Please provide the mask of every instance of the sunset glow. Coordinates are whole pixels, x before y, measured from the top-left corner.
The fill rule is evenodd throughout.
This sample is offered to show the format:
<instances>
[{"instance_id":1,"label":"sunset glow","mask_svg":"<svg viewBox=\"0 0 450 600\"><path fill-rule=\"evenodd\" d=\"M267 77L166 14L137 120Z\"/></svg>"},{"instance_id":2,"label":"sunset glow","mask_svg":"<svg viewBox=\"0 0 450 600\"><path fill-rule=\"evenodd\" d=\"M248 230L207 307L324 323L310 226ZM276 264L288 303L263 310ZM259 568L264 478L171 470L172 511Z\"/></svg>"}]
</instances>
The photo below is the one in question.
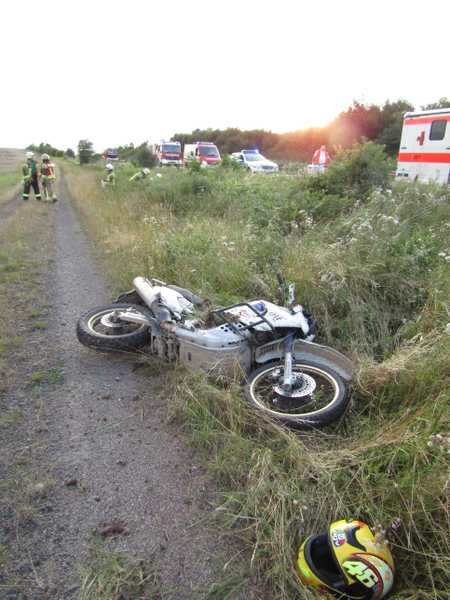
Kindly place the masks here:
<instances>
[{"instance_id":1,"label":"sunset glow","mask_svg":"<svg viewBox=\"0 0 450 600\"><path fill-rule=\"evenodd\" d=\"M447 56L447 27L450 4L431 0L426 9L439 11L440 18L428 29L417 18L413 2L392 2L364 3L348 0L337 3L326 0L319 5L292 0L244 2L233 0L223 3L200 0L189 3L179 0L170 3L102 1L69 3L47 0L45 12L38 3L26 0L18 4L10 3L3 7L0 48L4 57L2 75L7 94L3 94L0 128L3 145L22 146L45 139L60 147L74 146L80 138L87 137L98 147L170 136L175 132L187 132L197 128L261 128L281 132L326 125L355 100L379 104L404 97L417 106L431 102L448 93L439 60L430 60L430 52L415 53L414 60L398 59L404 39L420 39L421 48L433 48L433 56ZM45 85L38 65L42 60L51 61L53 77L51 92ZM47 36L40 36L37 45L32 39L45 13Z\"/></svg>"}]
</instances>

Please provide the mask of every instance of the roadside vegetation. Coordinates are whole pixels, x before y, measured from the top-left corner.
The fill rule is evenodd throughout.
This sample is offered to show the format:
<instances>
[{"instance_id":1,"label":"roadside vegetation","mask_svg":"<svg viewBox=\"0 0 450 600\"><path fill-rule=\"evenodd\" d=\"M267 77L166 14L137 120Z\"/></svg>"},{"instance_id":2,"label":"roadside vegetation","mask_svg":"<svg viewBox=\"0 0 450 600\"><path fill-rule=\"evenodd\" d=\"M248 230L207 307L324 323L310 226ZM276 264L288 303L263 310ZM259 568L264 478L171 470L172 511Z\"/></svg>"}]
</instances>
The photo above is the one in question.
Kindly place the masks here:
<instances>
[{"instance_id":1,"label":"roadside vegetation","mask_svg":"<svg viewBox=\"0 0 450 600\"><path fill-rule=\"evenodd\" d=\"M2 531L0 546L0 597L11 597L8 592L20 598L34 580L34 574L26 559L29 554L29 534L45 517L45 508L55 483L42 456L45 447L42 399L36 393L36 387L44 381L50 383L56 382L54 370L48 369L44 380L37 376L45 363L45 352L42 348L42 319L48 315L47 292L44 279L52 257L53 237L53 212L48 205L34 200L20 206L7 222L0 222L0 312L1 316L0 345L0 524ZM16 395L12 392L19 386L27 392Z\"/></svg>"},{"instance_id":2,"label":"roadside vegetation","mask_svg":"<svg viewBox=\"0 0 450 600\"><path fill-rule=\"evenodd\" d=\"M450 192L447 188L430 185L408 185L391 182L392 166L380 146L369 142L341 153L324 176L304 177L300 169L278 177L251 176L228 165L212 170L154 170L144 182L128 183L132 167L118 169L115 189L102 190L99 183L102 173L99 167L67 164L64 169L71 194L91 234L115 292L129 289L135 274L153 276L190 288L218 305L252 297L277 298L276 270L297 284L297 299L319 319L319 340L345 352L357 363L352 400L344 420L322 431L295 433L256 418L243 401L238 382L214 383L197 374L169 373L169 413L183 423L217 479L224 499L218 510L225 535L239 537L245 549L227 569L227 578L235 568L234 590L252 578L275 599L316 597L297 581L294 564L299 543L309 534L323 530L331 520L348 517L386 526L397 516L403 523L392 544L398 574L393 599L449 599L450 553L450 415L450 333L446 325L450 319Z\"/></svg>"},{"instance_id":3,"label":"roadside vegetation","mask_svg":"<svg viewBox=\"0 0 450 600\"><path fill-rule=\"evenodd\" d=\"M15 191L18 187L19 175L12 173L0 173L0 205L3 203L11 200L13 196Z\"/></svg>"}]
</instances>

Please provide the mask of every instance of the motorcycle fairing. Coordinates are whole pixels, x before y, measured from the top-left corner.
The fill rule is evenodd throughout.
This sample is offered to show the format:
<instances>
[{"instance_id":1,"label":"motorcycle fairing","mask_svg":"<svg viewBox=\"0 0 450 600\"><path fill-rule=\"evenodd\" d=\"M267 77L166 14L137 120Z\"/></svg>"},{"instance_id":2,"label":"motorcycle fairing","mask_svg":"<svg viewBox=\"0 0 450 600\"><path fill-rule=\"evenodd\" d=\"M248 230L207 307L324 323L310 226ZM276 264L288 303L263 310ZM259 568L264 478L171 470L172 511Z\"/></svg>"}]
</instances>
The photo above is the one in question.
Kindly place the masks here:
<instances>
[{"instance_id":1,"label":"motorcycle fairing","mask_svg":"<svg viewBox=\"0 0 450 600\"><path fill-rule=\"evenodd\" d=\"M306 336L309 332L309 325L301 306L294 307L294 312L287 308L279 306L267 301L259 300L253 300L248 303L256 309L256 312L244 304L227 309L227 314L231 314L246 326L252 326L254 323L254 329L260 331L266 331L279 328L294 328L301 329ZM262 322L257 313L261 314L267 322ZM265 310L259 310L262 304Z\"/></svg>"}]
</instances>

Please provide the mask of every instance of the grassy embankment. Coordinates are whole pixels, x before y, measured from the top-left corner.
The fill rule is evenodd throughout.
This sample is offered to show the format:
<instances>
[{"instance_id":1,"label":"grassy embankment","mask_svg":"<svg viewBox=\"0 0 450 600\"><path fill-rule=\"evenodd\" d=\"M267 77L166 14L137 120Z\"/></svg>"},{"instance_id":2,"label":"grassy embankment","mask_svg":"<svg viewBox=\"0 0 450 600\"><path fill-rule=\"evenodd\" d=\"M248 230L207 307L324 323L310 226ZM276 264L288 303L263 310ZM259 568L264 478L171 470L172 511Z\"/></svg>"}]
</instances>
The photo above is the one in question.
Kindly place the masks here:
<instances>
[{"instance_id":1,"label":"grassy embankment","mask_svg":"<svg viewBox=\"0 0 450 600\"><path fill-rule=\"evenodd\" d=\"M24 156L21 151L12 149L0 149L0 205L12 199L15 193L19 191L21 182L20 163L24 161Z\"/></svg>"},{"instance_id":2,"label":"grassy embankment","mask_svg":"<svg viewBox=\"0 0 450 600\"><path fill-rule=\"evenodd\" d=\"M47 205L33 201L18 207L15 214L9 217L8 222L0 224L0 401L0 522L4 526L5 536L0 541L0 570L2 574L0 590L23 589L28 585L27 576L15 571L15 561L24 562L25 554L18 557L16 548L26 545L27 528L41 519L40 510L53 484L45 465L41 465L42 428L42 403L34 393L35 386L44 379L48 371L42 370L43 355L30 348L30 337L36 343L45 332L48 309L44 278L53 249L53 224L52 209ZM13 390L18 388L22 391L26 385L29 392L24 399L22 394L14 394ZM14 543L7 531L14 530ZM12 185L7 193L12 193Z\"/></svg>"},{"instance_id":3,"label":"grassy embankment","mask_svg":"<svg viewBox=\"0 0 450 600\"><path fill-rule=\"evenodd\" d=\"M190 288L220 304L253 296L276 297L275 271L280 268L297 286L299 300L314 313L320 324L320 340L346 352L358 363L352 402L344 421L321 432L296 433L256 420L245 405L236 383L215 385L199 376L177 375L171 389L170 410L184 421L196 445L206 451L207 461L224 494L220 512L230 534L240 536L247 551L235 559L241 578L230 579L237 589L251 573L275 599L316 597L298 583L293 566L298 544L306 535L323 530L332 519L356 517L384 525L399 515L404 524L392 543L397 569L397 583L393 598L450 599L450 505L449 452L431 437L437 433L450 435L450 336L445 330L448 317L450 282L450 194L448 189L426 186L378 187L386 182L387 166L373 147L341 160L328 176L309 179L280 176L276 178L253 177L234 171L191 173L166 170L143 183L128 184L128 170L119 171L115 190L100 190L100 169L67 166L67 178L73 197L103 257L111 281L117 290L128 289L135 274L152 275Z\"/></svg>"},{"instance_id":4,"label":"grassy embankment","mask_svg":"<svg viewBox=\"0 0 450 600\"><path fill-rule=\"evenodd\" d=\"M18 181L19 177L17 174L7 173L0 173L0 205L4 203L9 201L19 189Z\"/></svg>"}]
</instances>

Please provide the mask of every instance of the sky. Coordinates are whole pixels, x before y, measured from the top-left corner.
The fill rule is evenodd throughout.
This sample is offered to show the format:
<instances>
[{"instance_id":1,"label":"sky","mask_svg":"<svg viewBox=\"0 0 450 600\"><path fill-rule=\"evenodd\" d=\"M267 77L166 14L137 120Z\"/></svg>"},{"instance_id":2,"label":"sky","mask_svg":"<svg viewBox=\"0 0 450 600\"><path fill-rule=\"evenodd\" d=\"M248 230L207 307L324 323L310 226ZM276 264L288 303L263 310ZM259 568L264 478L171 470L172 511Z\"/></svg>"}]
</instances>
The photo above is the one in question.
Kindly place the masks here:
<instances>
[{"instance_id":1,"label":"sky","mask_svg":"<svg viewBox=\"0 0 450 600\"><path fill-rule=\"evenodd\" d=\"M24 147L31 143L47 142L59 148L76 147L79 139L90 139L97 151L131 142L153 141L198 128L261 128L279 133L328 124L355 100L377 104L404 98L417 107L450 95L448 31L450 8L449 0L430 0L425 3L414 0L159 0L19 0L0 3L0 59L2 83L0 97L0 147Z\"/></svg>"}]
</instances>

